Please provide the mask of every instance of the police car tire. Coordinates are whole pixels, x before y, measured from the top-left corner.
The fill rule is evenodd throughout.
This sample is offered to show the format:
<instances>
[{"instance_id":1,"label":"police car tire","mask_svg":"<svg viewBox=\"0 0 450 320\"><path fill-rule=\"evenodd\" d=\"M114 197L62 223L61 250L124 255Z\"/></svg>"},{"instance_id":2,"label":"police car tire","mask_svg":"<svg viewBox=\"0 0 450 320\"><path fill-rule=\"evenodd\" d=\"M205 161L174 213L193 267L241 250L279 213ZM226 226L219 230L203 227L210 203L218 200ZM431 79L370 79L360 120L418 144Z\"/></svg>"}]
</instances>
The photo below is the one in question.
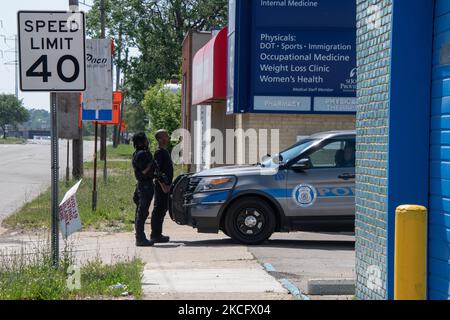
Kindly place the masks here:
<instances>
[{"instance_id":1,"label":"police car tire","mask_svg":"<svg viewBox=\"0 0 450 320\"><path fill-rule=\"evenodd\" d=\"M239 200L233 203L227 211L225 218L225 227L226 233L234 240L243 244L252 245L260 244L267 240L274 233L276 225L276 218L272 208L267 202L257 197L247 197ZM235 222L240 212L247 208L254 208L259 210L257 211L264 216L265 221L262 232L255 236L244 236L236 227Z\"/></svg>"}]
</instances>

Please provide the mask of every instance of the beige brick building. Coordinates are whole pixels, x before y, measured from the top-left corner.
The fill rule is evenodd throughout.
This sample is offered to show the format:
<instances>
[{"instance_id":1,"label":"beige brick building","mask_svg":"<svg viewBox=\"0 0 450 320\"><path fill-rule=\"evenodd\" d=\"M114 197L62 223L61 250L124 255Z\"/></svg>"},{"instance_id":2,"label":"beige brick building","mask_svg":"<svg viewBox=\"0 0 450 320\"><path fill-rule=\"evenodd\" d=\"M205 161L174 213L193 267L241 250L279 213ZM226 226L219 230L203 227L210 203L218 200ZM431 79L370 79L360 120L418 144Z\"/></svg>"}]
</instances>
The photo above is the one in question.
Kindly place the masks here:
<instances>
[{"instance_id":1,"label":"beige brick building","mask_svg":"<svg viewBox=\"0 0 450 320\"><path fill-rule=\"evenodd\" d=\"M271 144L272 138L279 141L280 151L298 141L298 137L308 136L315 133L334 130L354 130L356 115L316 115L294 114L263 114L247 113L245 114L239 114L235 116L235 129L241 129L245 132L250 129L254 129L259 133L266 129L268 134L267 143L267 148L264 148L264 141L260 141L258 133L258 143L251 142L249 138L241 135L237 137L238 141L235 148L236 162L240 159L245 159L245 163L252 163L251 158L256 156L258 160L267 153L272 154L278 150L271 150ZM272 137L271 133L277 134L271 130L279 130L278 137ZM243 139L247 140L243 146Z\"/></svg>"}]
</instances>

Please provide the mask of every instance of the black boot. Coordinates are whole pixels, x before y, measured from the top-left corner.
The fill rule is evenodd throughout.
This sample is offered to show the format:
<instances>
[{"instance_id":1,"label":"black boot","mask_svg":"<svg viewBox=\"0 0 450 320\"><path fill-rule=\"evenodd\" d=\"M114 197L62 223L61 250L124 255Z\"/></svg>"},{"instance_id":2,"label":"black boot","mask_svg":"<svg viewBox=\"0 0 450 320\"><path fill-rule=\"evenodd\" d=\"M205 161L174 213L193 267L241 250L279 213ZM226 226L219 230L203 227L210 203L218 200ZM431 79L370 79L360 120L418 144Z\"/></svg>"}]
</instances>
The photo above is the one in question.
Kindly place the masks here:
<instances>
[{"instance_id":1,"label":"black boot","mask_svg":"<svg viewBox=\"0 0 450 320\"><path fill-rule=\"evenodd\" d=\"M136 246L139 247L148 247L153 246L155 242L152 240L145 239L141 240L136 240Z\"/></svg>"},{"instance_id":2,"label":"black boot","mask_svg":"<svg viewBox=\"0 0 450 320\"><path fill-rule=\"evenodd\" d=\"M170 241L170 237L162 235L158 235L160 236L151 236L151 241L153 241L155 243L168 243Z\"/></svg>"}]
</instances>

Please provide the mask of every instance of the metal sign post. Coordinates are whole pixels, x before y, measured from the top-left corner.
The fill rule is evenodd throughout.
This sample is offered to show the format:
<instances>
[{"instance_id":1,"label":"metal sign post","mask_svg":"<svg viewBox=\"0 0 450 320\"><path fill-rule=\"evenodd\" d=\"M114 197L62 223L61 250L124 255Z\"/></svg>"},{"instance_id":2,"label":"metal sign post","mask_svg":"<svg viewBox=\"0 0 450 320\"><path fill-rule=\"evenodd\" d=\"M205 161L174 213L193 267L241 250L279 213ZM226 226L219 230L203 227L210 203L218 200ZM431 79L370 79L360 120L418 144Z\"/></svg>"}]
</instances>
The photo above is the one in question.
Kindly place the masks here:
<instances>
[{"instance_id":1,"label":"metal sign post","mask_svg":"<svg viewBox=\"0 0 450 320\"><path fill-rule=\"evenodd\" d=\"M70 176L70 168L69 164L70 150L70 140L67 140L66 160L66 184L67 188L69 186Z\"/></svg>"},{"instance_id":2,"label":"metal sign post","mask_svg":"<svg viewBox=\"0 0 450 320\"><path fill-rule=\"evenodd\" d=\"M85 40L85 17L83 12L45 11L18 11L18 18L20 86L22 91L37 91L50 92L51 108L51 219L51 253L54 267L58 267L59 257L59 234L58 230L59 214L59 158L57 96L55 92L76 91L84 91L86 87Z\"/></svg>"},{"instance_id":3,"label":"metal sign post","mask_svg":"<svg viewBox=\"0 0 450 320\"><path fill-rule=\"evenodd\" d=\"M98 122L95 122L95 137L94 156L94 171L93 184L92 203L92 211L96 211L97 205L97 163L98 143Z\"/></svg>"},{"instance_id":4,"label":"metal sign post","mask_svg":"<svg viewBox=\"0 0 450 320\"><path fill-rule=\"evenodd\" d=\"M53 264L56 268L58 266L59 258L59 238L58 225L59 221L58 217L59 205L58 207L59 191L59 157L58 134L57 126L58 122L57 114L56 95L55 91L50 93L51 107L51 211L52 217L51 222L51 249Z\"/></svg>"}]
</instances>

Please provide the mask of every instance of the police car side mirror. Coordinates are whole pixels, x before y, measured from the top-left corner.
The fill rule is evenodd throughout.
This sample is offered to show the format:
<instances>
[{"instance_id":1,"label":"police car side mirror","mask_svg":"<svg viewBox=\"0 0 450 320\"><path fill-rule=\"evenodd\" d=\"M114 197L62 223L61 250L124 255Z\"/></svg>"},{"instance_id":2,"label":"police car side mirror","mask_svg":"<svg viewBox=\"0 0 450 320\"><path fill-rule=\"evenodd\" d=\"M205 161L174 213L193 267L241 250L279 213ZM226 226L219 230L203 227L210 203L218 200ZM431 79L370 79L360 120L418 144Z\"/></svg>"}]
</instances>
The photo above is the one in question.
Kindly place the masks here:
<instances>
[{"instance_id":1,"label":"police car side mirror","mask_svg":"<svg viewBox=\"0 0 450 320\"><path fill-rule=\"evenodd\" d=\"M304 159L302 159L296 163L291 166L291 169L294 171L300 171L300 172L311 168L311 164L310 159L306 158Z\"/></svg>"}]
</instances>

